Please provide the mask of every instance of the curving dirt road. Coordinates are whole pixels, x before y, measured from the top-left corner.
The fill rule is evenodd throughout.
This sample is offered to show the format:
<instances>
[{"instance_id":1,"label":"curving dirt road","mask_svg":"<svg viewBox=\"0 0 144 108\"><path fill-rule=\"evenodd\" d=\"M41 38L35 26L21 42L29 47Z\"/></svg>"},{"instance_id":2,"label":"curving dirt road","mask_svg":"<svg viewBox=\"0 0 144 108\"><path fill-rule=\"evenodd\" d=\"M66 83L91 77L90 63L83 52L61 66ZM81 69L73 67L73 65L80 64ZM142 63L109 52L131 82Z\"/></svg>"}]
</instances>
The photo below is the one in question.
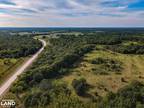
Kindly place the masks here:
<instances>
[{"instance_id":1,"label":"curving dirt road","mask_svg":"<svg viewBox=\"0 0 144 108\"><path fill-rule=\"evenodd\" d=\"M39 39L42 43L43 45L41 49L29 59L21 66L17 69L15 73L5 82L3 82L5 83L0 86L0 97L6 92L11 85L17 78L17 76L18 76L24 72L25 70L26 69L31 65L38 56L44 49L46 45L46 41L45 41L41 39Z\"/></svg>"}]
</instances>

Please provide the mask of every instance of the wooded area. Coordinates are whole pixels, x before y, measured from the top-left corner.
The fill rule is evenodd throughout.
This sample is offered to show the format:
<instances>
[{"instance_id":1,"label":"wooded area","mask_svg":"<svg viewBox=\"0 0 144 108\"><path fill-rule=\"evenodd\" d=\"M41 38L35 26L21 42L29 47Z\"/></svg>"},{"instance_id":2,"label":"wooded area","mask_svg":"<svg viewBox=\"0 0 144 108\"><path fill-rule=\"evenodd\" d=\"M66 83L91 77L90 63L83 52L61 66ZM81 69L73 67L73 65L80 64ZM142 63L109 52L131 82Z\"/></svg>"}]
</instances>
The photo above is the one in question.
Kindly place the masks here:
<instances>
[{"instance_id":1,"label":"wooded area","mask_svg":"<svg viewBox=\"0 0 144 108\"><path fill-rule=\"evenodd\" d=\"M8 34L2 33L0 33L0 58L15 58L24 57L35 53L42 45L38 40L36 40L29 36L17 36L19 35L12 36Z\"/></svg>"},{"instance_id":2,"label":"wooded area","mask_svg":"<svg viewBox=\"0 0 144 108\"><path fill-rule=\"evenodd\" d=\"M123 34L119 33L107 32L105 33L85 33L82 35L63 35L61 34L57 35L57 38L49 38L45 37L50 43L42 54L34 64L27 72L20 76L18 81L14 83L13 87L11 88L11 92L15 94L18 99L25 101L19 105L23 105L27 108L31 108L31 107L35 108L37 107L42 108L46 107L53 108L70 108L68 107L75 108L112 108L140 108L144 107L143 92L144 85L139 82L135 82L121 89L116 93L109 92L105 97L100 96L99 94L95 93L95 96L88 95L88 92L91 87L92 86L88 84L87 79L83 78L77 79L76 77L71 83L71 89L66 82L61 80L65 75L65 77L71 74L71 69L77 67L77 63L85 56L85 54L89 53L94 50L101 50L105 51L110 50L115 54L119 53L126 54L138 54L140 55L144 53L144 47L143 43L144 37L141 33L135 35L127 33ZM112 59L99 58L92 61L91 60L92 64L101 65L102 63L102 68L104 68L108 71L120 71L124 68L121 67L122 63L116 60ZM88 101L83 101L78 97L84 98L87 95L90 100ZM128 43L129 41L138 43L134 45L132 44L123 44L124 42ZM124 47L126 48L124 50L118 47ZM75 95L73 94L73 90L77 94ZM99 44L102 48L98 48Z\"/></svg>"}]
</instances>

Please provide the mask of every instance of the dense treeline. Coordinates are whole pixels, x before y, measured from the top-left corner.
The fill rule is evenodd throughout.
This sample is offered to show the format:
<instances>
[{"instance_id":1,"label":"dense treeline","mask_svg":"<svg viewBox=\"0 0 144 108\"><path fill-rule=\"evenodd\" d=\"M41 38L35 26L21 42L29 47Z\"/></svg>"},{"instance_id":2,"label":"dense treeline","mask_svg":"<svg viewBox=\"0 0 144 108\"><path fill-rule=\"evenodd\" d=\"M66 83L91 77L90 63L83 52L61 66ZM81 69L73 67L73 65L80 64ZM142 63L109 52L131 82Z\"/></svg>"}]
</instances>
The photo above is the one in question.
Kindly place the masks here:
<instances>
[{"instance_id":1,"label":"dense treeline","mask_svg":"<svg viewBox=\"0 0 144 108\"><path fill-rule=\"evenodd\" d=\"M63 75L69 74L69 68L71 68L73 67L75 62L76 62L85 54L91 51L95 48L95 45L90 44L88 45L83 45L83 43L76 42L76 40L73 40L70 38L67 39L63 37L62 38L56 39L50 39L51 46L48 46L46 50L39 59L39 61L35 63L31 69L20 78L21 81L20 81L13 87L14 89L19 88L18 86L20 86L21 89L22 87L22 90L28 89L30 87L35 85L41 81L41 80L46 79L54 78L59 77ZM72 45L69 45L70 44ZM60 53L57 53L58 52Z\"/></svg>"},{"instance_id":2,"label":"dense treeline","mask_svg":"<svg viewBox=\"0 0 144 108\"><path fill-rule=\"evenodd\" d=\"M83 36L86 43L87 42L89 44L97 44L106 45L106 49L107 49L117 52L125 54L144 54L144 36L140 34L135 35L123 34L117 34L113 33L115 34L105 33L98 33L97 35L93 34L86 34ZM129 42L129 41L133 42L137 42L139 44L135 44L123 45L123 42Z\"/></svg>"},{"instance_id":3,"label":"dense treeline","mask_svg":"<svg viewBox=\"0 0 144 108\"><path fill-rule=\"evenodd\" d=\"M104 98L99 96L93 97L92 95L90 102L84 102L80 100L77 96L73 96L72 92L75 91L78 96L82 96L83 94L87 92L87 85L86 79L76 79L71 82L71 86L74 88L70 88L65 82L61 82L59 79L65 75L70 74L70 69L74 67L77 62L87 53L97 48L94 46L100 45L105 46L106 50L111 46L123 45L123 41L132 41L143 42L143 35L135 36L131 39L130 35L128 34L123 35L119 34L111 33L88 33L81 35L58 35L57 38L49 38L49 44L39 58L37 62L35 62L33 66L27 72L20 76L18 81L15 83L11 89L12 92L16 94L17 97L24 101L22 104L27 108L38 108L36 107L42 108L46 107L53 108L95 108L118 108L131 108L132 105L136 105L132 108L137 108L138 106L142 106L144 103L141 98L143 94L142 93L141 88L143 85L139 83L135 83L121 90L117 94L113 94L114 96L112 100L109 96ZM97 59L92 62L98 64L100 63L109 67L112 69L119 71L121 70L120 63L116 61L107 59ZM127 100L129 106L125 106L124 97L128 95ZM134 103L130 101L134 95L135 97ZM20 94L23 93L23 95ZM136 53L139 54L141 53Z\"/></svg>"},{"instance_id":4,"label":"dense treeline","mask_svg":"<svg viewBox=\"0 0 144 108\"><path fill-rule=\"evenodd\" d=\"M0 37L0 58L15 58L27 56L33 54L42 46L41 42L40 42L37 40L36 40L29 36L13 36L6 34L1 34Z\"/></svg>"},{"instance_id":5,"label":"dense treeline","mask_svg":"<svg viewBox=\"0 0 144 108\"><path fill-rule=\"evenodd\" d=\"M100 102L98 105L98 108L143 108L144 106L144 85L142 83L135 81L133 82L129 85L119 90L118 93L114 94L115 93L110 93L101 101Z\"/></svg>"},{"instance_id":6,"label":"dense treeline","mask_svg":"<svg viewBox=\"0 0 144 108\"><path fill-rule=\"evenodd\" d=\"M107 46L106 48L111 50L117 52L125 54L144 54L144 45L130 45L126 46L122 45L114 45L112 46Z\"/></svg>"}]
</instances>

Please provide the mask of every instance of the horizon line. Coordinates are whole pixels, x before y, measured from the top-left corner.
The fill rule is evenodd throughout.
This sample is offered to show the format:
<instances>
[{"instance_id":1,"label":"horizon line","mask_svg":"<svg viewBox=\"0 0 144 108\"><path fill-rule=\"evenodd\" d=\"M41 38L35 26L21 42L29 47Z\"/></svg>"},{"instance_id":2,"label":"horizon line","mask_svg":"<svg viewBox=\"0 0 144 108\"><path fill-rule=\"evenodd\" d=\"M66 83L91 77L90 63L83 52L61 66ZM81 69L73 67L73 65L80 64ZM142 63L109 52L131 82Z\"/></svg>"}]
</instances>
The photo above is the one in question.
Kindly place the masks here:
<instances>
[{"instance_id":1,"label":"horizon line","mask_svg":"<svg viewBox=\"0 0 144 108\"><path fill-rule=\"evenodd\" d=\"M112 26L114 27L108 26L99 27L97 26L93 27L81 26L65 26L67 27L61 26L50 26L52 27L48 26L22 26L16 27L12 26L10 27L2 26L4 27L0 26L0 28L144 28L144 26L132 26L128 27L120 26L121 27L117 26Z\"/></svg>"}]
</instances>

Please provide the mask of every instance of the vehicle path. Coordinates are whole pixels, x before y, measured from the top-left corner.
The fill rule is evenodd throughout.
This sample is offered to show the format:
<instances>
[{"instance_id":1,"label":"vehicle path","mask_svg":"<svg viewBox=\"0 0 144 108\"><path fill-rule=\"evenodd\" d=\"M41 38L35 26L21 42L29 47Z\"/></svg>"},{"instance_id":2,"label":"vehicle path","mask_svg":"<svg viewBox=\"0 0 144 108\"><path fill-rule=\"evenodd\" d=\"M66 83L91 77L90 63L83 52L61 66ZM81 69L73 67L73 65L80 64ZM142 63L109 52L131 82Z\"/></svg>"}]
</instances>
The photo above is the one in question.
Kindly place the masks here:
<instances>
[{"instance_id":1,"label":"vehicle path","mask_svg":"<svg viewBox=\"0 0 144 108\"><path fill-rule=\"evenodd\" d=\"M37 58L39 54L43 51L46 45L46 41L42 39L39 39L39 41L41 41L43 46L38 50L40 51L38 51L31 57L23 64L15 71L13 75L6 80L0 87L0 96L1 98L3 94L4 95L5 92L9 89L12 84L17 78L17 77L25 71Z\"/></svg>"}]
</instances>

